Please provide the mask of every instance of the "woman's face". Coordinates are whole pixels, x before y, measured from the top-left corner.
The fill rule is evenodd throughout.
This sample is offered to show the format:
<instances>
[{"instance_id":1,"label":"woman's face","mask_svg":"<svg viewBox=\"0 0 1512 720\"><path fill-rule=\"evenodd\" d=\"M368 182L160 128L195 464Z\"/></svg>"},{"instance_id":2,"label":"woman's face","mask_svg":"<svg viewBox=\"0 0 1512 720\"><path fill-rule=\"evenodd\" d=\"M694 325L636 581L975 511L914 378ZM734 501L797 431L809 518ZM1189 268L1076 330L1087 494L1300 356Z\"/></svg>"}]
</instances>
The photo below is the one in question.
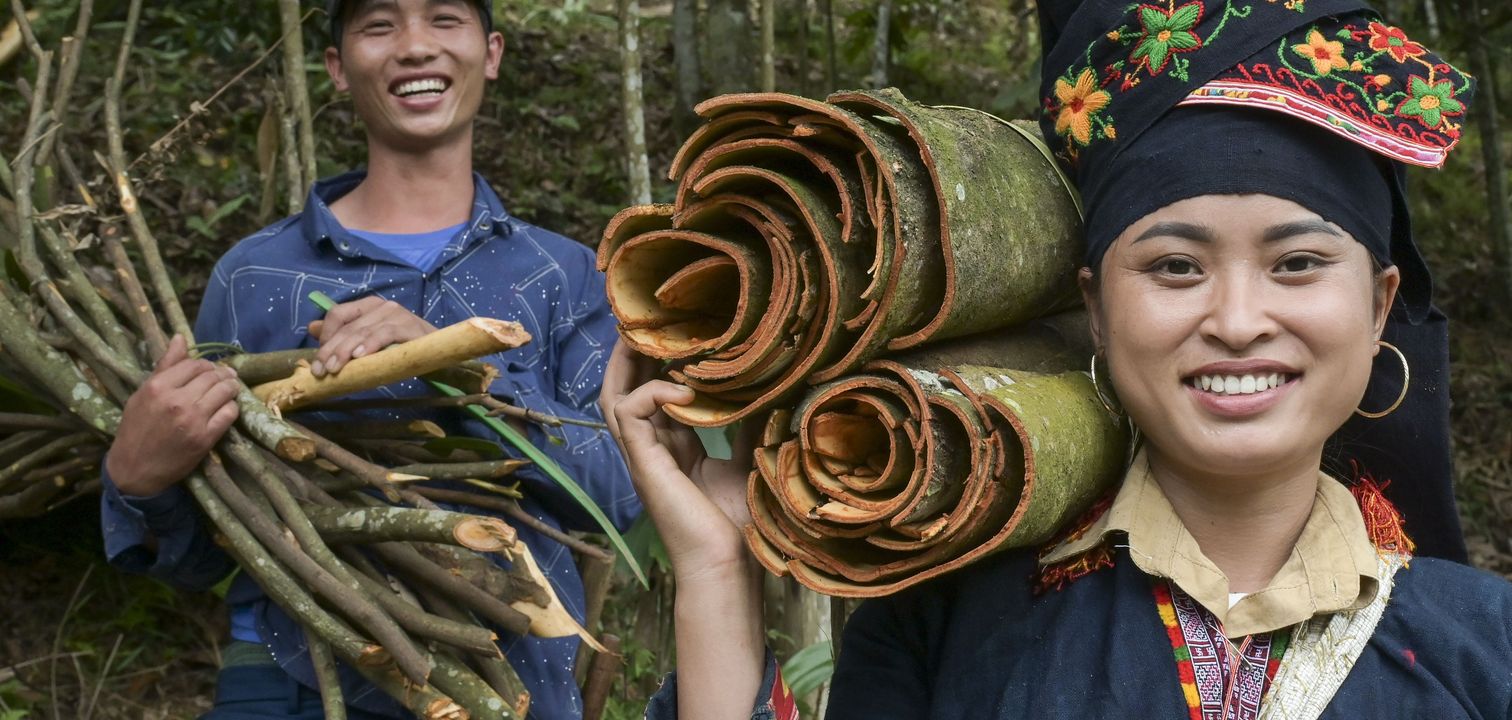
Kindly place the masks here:
<instances>
[{"instance_id":1,"label":"woman's face","mask_svg":"<svg viewBox=\"0 0 1512 720\"><path fill-rule=\"evenodd\" d=\"M1210 195L1180 201L1148 215L1125 230L1104 256L1099 279L1084 268L1081 283L1093 316L1093 332L1109 368L1117 396L1149 442L1152 459L1202 475L1240 477L1317 467L1323 443L1353 413L1369 381L1378 338L1399 280L1395 267L1376 274L1368 250L1344 231L1295 202L1264 195Z\"/></svg>"}]
</instances>

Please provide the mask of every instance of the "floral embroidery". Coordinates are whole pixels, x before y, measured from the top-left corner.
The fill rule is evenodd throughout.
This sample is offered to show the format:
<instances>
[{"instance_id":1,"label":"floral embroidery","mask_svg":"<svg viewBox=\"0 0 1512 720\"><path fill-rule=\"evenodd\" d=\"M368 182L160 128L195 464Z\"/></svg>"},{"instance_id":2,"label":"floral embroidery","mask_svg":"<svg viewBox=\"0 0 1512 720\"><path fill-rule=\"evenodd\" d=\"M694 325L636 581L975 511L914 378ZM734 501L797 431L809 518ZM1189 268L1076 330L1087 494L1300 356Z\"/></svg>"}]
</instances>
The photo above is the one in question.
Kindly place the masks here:
<instances>
[{"instance_id":1,"label":"floral embroidery","mask_svg":"<svg viewBox=\"0 0 1512 720\"><path fill-rule=\"evenodd\" d=\"M1343 44L1337 41L1327 41L1317 29L1312 29L1308 34L1306 43L1293 45L1292 49L1298 54L1311 60L1315 73L1319 75L1326 75L1335 70L1343 70L1349 68L1350 64L1345 58Z\"/></svg>"},{"instance_id":2,"label":"floral embroidery","mask_svg":"<svg viewBox=\"0 0 1512 720\"><path fill-rule=\"evenodd\" d=\"M1095 73L1090 68L1083 70L1074 82L1068 82L1065 78L1057 79L1054 92L1059 104L1059 109L1055 123L1055 131L1062 136L1069 136L1082 146L1086 146L1091 140L1093 117L1111 102L1111 94L1099 88Z\"/></svg>"},{"instance_id":3,"label":"floral embroidery","mask_svg":"<svg viewBox=\"0 0 1512 720\"><path fill-rule=\"evenodd\" d=\"M1175 53L1187 52L1201 48L1202 40L1193 30L1202 17L1203 5L1195 0L1168 11L1155 6L1145 5L1139 7L1139 15L1143 33L1130 58L1137 63L1143 63L1153 76L1163 72L1171 55Z\"/></svg>"},{"instance_id":4,"label":"floral embroidery","mask_svg":"<svg viewBox=\"0 0 1512 720\"><path fill-rule=\"evenodd\" d=\"M1400 28L1388 26L1378 22L1370 22L1369 27L1370 37L1369 46L1372 50L1388 52L1397 63L1404 63L1410 57L1421 56L1428 51L1420 44L1410 40Z\"/></svg>"},{"instance_id":5,"label":"floral embroidery","mask_svg":"<svg viewBox=\"0 0 1512 720\"><path fill-rule=\"evenodd\" d=\"M1431 83L1423 77L1414 76L1409 79L1409 91L1407 97L1395 110L1398 115L1416 117L1426 126L1430 128L1438 127L1445 116L1457 116L1463 113L1464 105L1454 97L1455 90L1452 82L1448 80Z\"/></svg>"}]
</instances>

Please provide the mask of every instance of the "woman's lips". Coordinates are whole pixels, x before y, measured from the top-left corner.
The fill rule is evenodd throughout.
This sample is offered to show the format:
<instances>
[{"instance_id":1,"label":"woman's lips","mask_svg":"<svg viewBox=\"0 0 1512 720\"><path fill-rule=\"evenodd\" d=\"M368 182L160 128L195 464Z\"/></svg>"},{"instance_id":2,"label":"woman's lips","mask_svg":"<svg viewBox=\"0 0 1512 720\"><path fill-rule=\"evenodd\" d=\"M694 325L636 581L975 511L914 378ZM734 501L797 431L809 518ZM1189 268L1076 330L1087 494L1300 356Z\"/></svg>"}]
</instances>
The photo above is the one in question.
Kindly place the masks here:
<instances>
[{"instance_id":1,"label":"woman's lips","mask_svg":"<svg viewBox=\"0 0 1512 720\"><path fill-rule=\"evenodd\" d=\"M1220 375L1216 374L1193 376L1182 384L1201 407L1218 416L1232 418L1248 417L1264 412L1274 406L1299 383L1301 375L1285 373L1252 373L1239 375Z\"/></svg>"}]
</instances>

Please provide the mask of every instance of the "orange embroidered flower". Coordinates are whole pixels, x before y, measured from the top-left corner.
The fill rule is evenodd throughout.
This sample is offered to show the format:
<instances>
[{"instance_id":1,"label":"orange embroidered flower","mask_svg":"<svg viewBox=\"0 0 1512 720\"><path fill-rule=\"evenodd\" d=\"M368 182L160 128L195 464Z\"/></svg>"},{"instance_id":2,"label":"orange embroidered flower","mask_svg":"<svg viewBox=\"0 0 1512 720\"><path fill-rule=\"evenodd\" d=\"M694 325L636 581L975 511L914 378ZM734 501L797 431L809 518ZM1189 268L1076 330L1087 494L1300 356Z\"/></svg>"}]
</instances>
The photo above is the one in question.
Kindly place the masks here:
<instances>
[{"instance_id":1,"label":"orange embroidered flower","mask_svg":"<svg viewBox=\"0 0 1512 720\"><path fill-rule=\"evenodd\" d=\"M1373 51L1387 51L1396 62L1405 62L1408 58L1425 54L1426 50L1422 45L1410 40L1400 28L1388 26L1378 22L1370 22L1369 27L1370 36L1368 45Z\"/></svg>"},{"instance_id":2,"label":"orange embroidered flower","mask_svg":"<svg viewBox=\"0 0 1512 720\"><path fill-rule=\"evenodd\" d=\"M1105 137L1111 140L1116 139L1116 132L1114 126L1108 125L1103 129L1103 133Z\"/></svg>"},{"instance_id":3,"label":"orange embroidered flower","mask_svg":"<svg viewBox=\"0 0 1512 720\"><path fill-rule=\"evenodd\" d=\"M1084 146L1091 141L1091 117L1108 105L1112 97L1107 91L1099 89L1096 76L1089 67L1083 70L1072 84L1061 78L1056 80L1054 91L1060 107L1055 124L1056 133L1062 136L1068 135L1077 143Z\"/></svg>"},{"instance_id":4,"label":"orange embroidered flower","mask_svg":"<svg viewBox=\"0 0 1512 720\"><path fill-rule=\"evenodd\" d=\"M1384 87L1390 84L1392 80L1391 76L1384 74L1378 74L1373 77L1372 80L1377 87Z\"/></svg>"},{"instance_id":5,"label":"orange embroidered flower","mask_svg":"<svg viewBox=\"0 0 1512 720\"><path fill-rule=\"evenodd\" d=\"M1349 63L1344 57L1343 43L1336 41L1328 41L1318 30L1314 29L1309 32L1306 43L1293 45L1293 51L1311 60L1315 74L1326 75L1335 70L1343 70L1349 68Z\"/></svg>"}]
</instances>

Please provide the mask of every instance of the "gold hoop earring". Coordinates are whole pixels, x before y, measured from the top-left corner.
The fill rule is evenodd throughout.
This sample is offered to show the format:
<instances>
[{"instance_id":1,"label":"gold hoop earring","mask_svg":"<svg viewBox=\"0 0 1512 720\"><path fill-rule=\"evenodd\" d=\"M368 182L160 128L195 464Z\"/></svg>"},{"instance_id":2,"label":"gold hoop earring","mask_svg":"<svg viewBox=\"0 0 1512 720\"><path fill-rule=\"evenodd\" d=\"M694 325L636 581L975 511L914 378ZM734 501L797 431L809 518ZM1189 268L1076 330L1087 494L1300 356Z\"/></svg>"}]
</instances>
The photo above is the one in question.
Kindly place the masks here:
<instances>
[{"instance_id":1,"label":"gold hoop earring","mask_svg":"<svg viewBox=\"0 0 1512 720\"><path fill-rule=\"evenodd\" d=\"M1410 367L1407 359L1400 349L1387 341L1377 340L1376 345L1392 350L1401 361L1404 373L1403 382L1400 394L1388 408L1379 412L1368 412L1358 408L1354 411L1360 416L1372 419L1378 419L1386 416L1397 410L1406 398L1410 385Z\"/></svg>"},{"instance_id":2,"label":"gold hoop earring","mask_svg":"<svg viewBox=\"0 0 1512 720\"><path fill-rule=\"evenodd\" d=\"M1126 415L1119 404L1110 401L1100 386L1096 368L1097 354L1095 353L1091 356L1090 369L1090 373L1095 394L1106 411L1115 417L1122 418Z\"/></svg>"}]
</instances>

